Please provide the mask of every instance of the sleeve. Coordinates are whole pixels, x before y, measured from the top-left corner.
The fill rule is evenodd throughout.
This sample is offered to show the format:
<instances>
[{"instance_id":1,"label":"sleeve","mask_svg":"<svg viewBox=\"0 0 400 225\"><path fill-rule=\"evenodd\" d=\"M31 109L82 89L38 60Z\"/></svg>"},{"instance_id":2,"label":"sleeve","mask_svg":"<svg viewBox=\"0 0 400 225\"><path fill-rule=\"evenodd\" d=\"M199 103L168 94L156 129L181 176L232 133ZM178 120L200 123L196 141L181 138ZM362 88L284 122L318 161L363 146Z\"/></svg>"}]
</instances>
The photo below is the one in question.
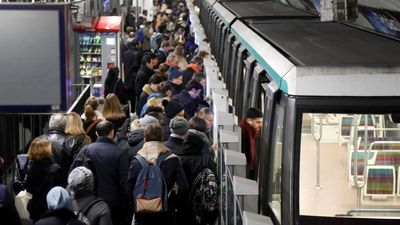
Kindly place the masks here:
<instances>
[{"instance_id":1,"label":"sleeve","mask_svg":"<svg viewBox=\"0 0 400 225\"><path fill-rule=\"evenodd\" d=\"M111 214L110 210L106 204L104 202L105 208L104 213L102 213L99 217L98 223L96 224L101 225L112 225L112 221Z\"/></svg>"},{"instance_id":2,"label":"sleeve","mask_svg":"<svg viewBox=\"0 0 400 225\"><path fill-rule=\"evenodd\" d=\"M178 157L175 158L177 159L174 159L176 162L175 170L176 174L176 181L179 187L178 195L180 199L185 199L189 188L189 185L187 179L180 161Z\"/></svg>"},{"instance_id":3,"label":"sleeve","mask_svg":"<svg viewBox=\"0 0 400 225\"><path fill-rule=\"evenodd\" d=\"M140 170L140 165L136 159L133 159L131 162L129 170L128 177L126 183L126 188L129 200L132 204L133 198L133 193L136 182L137 177Z\"/></svg>"},{"instance_id":4,"label":"sleeve","mask_svg":"<svg viewBox=\"0 0 400 225\"><path fill-rule=\"evenodd\" d=\"M129 167L128 156L124 153L122 153L120 157L119 164L119 172L118 170L119 176L119 181L121 189L121 192L126 195L127 192L126 187L126 183L128 176L128 171Z\"/></svg>"}]
</instances>

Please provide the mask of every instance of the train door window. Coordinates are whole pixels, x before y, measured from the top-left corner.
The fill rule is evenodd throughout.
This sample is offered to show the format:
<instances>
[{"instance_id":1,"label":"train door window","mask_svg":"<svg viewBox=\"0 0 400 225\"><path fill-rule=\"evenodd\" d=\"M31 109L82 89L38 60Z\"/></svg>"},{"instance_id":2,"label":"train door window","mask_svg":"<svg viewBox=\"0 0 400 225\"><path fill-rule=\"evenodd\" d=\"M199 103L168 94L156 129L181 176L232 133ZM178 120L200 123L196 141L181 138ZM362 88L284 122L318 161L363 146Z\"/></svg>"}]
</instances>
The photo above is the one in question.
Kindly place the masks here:
<instances>
[{"instance_id":1,"label":"train door window","mask_svg":"<svg viewBox=\"0 0 400 225\"><path fill-rule=\"evenodd\" d=\"M247 107L260 107L259 94L258 95L260 88L260 84L265 82L268 83L271 81L267 78L265 70L258 64L257 63L253 71L252 76L249 92L248 104L249 106Z\"/></svg>"},{"instance_id":2,"label":"train door window","mask_svg":"<svg viewBox=\"0 0 400 225\"><path fill-rule=\"evenodd\" d=\"M228 80L227 75L228 77L231 61L231 57L233 50L234 45L233 44L235 40L235 38L233 34L229 34L227 43L226 44L226 49L224 57L225 60L223 64L224 64L223 71L223 78L225 79L225 83L228 84Z\"/></svg>"},{"instance_id":3,"label":"train door window","mask_svg":"<svg viewBox=\"0 0 400 225\"><path fill-rule=\"evenodd\" d=\"M400 218L400 175L400 127L398 121L393 121L390 114L352 114L323 112L319 113L314 111L313 113L302 113L302 121L300 141L299 188L299 216L337 217L344 216L354 218Z\"/></svg>"},{"instance_id":4,"label":"train door window","mask_svg":"<svg viewBox=\"0 0 400 225\"><path fill-rule=\"evenodd\" d=\"M282 153L284 130L284 124L285 106L278 100L274 110L273 116L272 127L273 127L270 142L270 148L269 163L268 186L268 204L274 215L279 223L281 222L281 188L282 166Z\"/></svg>"},{"instance_id":5,"label":"train door window","mask_svg":"<svg viewBox=\"0 0 400 225\"><path fill-rule=\"evenodd\" d=\"M232 98L232 92L235 91L234 88L234 84L236 72L237 58L238 50L239 52L240 42L236 40L232 43L232 51L230 55L230 65L229 63L230 68L228 70L227 78L227 82L229 93L229 94Z\"/></svg>"},{"instance_id":6,"label":"train door window","mask_svg":"<svg viewBox=\"0 0 400 225\"><path fill-rule=\"evenodd\" d=\"M248 57L247 50L243 47L245 46L241 46L238 51L236 57L236 68L235 79L233 79L232 88L232 93L231 97L232 97L234 101L233 102L236 107L237 112L237 116L238 115L240 119L242 116L242 104L241 98L243 95L243 79L246 73L247 69L244 62L247 58Z\"/></svg>"}]
</instances>

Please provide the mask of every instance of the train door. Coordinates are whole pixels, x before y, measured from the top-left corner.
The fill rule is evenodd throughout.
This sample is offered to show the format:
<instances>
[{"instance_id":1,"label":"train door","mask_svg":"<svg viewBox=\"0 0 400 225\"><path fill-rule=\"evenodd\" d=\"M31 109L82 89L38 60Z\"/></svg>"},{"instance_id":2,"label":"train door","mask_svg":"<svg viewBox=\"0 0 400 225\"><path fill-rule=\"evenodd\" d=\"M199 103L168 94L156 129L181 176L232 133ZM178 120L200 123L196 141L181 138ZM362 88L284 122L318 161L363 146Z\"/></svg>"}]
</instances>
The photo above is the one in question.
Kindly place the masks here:
<instances>
[{"instance_id":1,"label":"train door","mask_svg":"<svg viewBox=\"0 0 400 225\"><path fill-rule=\"evenodd\" d=\"M235 77L236 73L237 57L236 57L238 53L240 45L240 42L236 40L235 40L232 45L232 51L230 55L230 60L229 65L228 72L226 75L226 82L229 93L229 96L232 97L232 92L234 92L235 91L233 86L234 86Z\"/></svg>"},{"instance_id":2,"label":"train door","mask_svg":"<svg viewBox=\"0 0 400 225\"><path fill-rule=\"evenodd\" d=\"M220 42L219 46L219 50L221 57L221 66L220 64L221 71L223 71L226 65L225 66L225 61L224 57L225 55L228 38L228 33L229 35L228 28L225 24L224 24L222 28L222 33Z\"/></svg>"},{"instance_id":3,"label":"train door","mask_svg":"<svg viewBox=\"0 0 400 225\"><path fill-rule=\"evenodd\" d=\"M233 104L236 106L237 114L236 114L240 119L242 116L242 110L241 103L242 105L241 99L243 95L243 80L247 71L244 61L247 59L248 55L247 51L244 46L240 46L237 52L235 63L236 68L235 69L234 78L231 82L232 88L231 96L233 100Z\"/></svg>"},{"instance_id":4,"label":"train door","mask_svg":"<svg viewBox=\"0 0 400 225\"><path fill-rule=\"evenodd\" d=\"M258 154L258 175L257 173L260 196L260 210L263 215L270 215L276 224L281 224L281 188L282 166L282 148L285 117L286 99L280 93L278 85L274 82L270 82L269 84L263 84L262 87L265 101L264 102L264 112L263 125L260 148Z\"/></svg>"},{"instance_id":5,"label":"train door","mask_svg":"<svg viewBox=\"0 0 400 225\"><path fill-rule=\"evenodd\" d=\"M244 73L243 82L243 95L241 95L241 98L239 102L241 102L241 107L243 112L242 115L245 116L244 113L248 108L248 104L250 96L249 92L250 94L249 88L250 90L252 76L254 69L256 63L254 57L252 57L251 55L245 59L244 62L245 66L247 69L245 75Z\"/></svg>"},{"instance_id":6,"label":"train door","mask_svg":"<svg viewBox=\"0 0 400 225\"><path fill-rule=\"evenodd\" d=\"M224 24L225 23L221 20L219 20L219 23L217 24L216 37L216 41L215 39L216 45L215 43L216 53L216 58L220 65L222 64L222 59L221 50L220 45L221 47L221 40Z\"/></svg>"},{"instance_id":7,"label":"train door","mask_svg":"<svg viewBox=\"0 0 400 225\"><path fill-rule=\"evenodd\" d=\"M225 48L223 65L222 74L225 83L228 84L228 75L232 58L232 54L234 47L233 42L234 44L235 38L233 34L229 34L227 38L227 40L225 44Z\"/></svg>"}]
</instances>

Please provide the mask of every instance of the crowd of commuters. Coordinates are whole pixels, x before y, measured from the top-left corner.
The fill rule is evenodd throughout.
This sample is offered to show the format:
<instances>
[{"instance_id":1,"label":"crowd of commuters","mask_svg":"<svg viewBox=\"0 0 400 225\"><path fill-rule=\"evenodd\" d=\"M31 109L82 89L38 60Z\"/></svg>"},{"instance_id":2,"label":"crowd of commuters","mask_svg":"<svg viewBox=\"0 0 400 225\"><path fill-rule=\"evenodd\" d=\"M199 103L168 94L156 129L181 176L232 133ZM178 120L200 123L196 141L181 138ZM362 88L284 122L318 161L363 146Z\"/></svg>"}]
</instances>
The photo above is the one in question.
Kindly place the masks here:
<instances>
[{"instance_id":1,"label":"crowd of commuters","mask_svg":"<svg viewBox=\"0 0 400 225\"><path fill-rule=\"evenodd\" d=\"M187 197L193 196L193 183L198 175L206 168L216 174L216 149L212 142L213 113L210 109L204 93L206 82L203 60L209 54L205 52L197 52L189 27L190 23L188 11L183 0L155 2L154 18L149 22L146 9L137 19L132 9L126 17L124 44L121 49L123 61L123 73L116 67L109 68L104 87L105 93L102 112L95 97L89 97L86 102L83 115L72 113L65 114L55 113L50 118L48 131L32 141L28 154L29 164L23 186L33 196L26 207L32 222L39 225L54 224L129 225L134 217L134 224L213 224L217 218L210 218L207 223L200 223L193 216L193 207ZM151 165L158 165L164 176L168 197L168 208L162 212L146 213L137 211L137 203L134 199L135 186L143 166L138 157L141 157ZM254 177L255 139L259 133L261 112L251 108L240 125L244 131L244 150L248 159L250 175ZM21 224L12 204L7 209L10 214L9 224ZM156 161L163 156L162 162ZM88 164L79 163L84 161Z\"/></svg>"}]
</instances>

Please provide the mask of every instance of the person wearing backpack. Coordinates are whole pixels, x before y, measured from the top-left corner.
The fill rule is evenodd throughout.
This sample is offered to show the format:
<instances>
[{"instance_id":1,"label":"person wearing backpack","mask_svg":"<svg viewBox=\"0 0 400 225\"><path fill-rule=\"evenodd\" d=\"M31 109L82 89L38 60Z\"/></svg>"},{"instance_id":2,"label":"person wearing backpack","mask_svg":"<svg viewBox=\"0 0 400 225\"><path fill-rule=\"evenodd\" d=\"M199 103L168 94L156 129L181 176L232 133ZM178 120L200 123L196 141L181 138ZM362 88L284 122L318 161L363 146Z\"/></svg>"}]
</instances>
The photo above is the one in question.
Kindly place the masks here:
<instances>
[{"instance_id":1,"label":"person wearing backpack","mask_svg":"<svg viewBox=\"0 0 400 225\"><path fill-rule=\"evenodd\" d=\"M214 161L214 153L211 147L211 145L205 133L207 130L207 125L204 120L194 115L189 121L189 129L185 140L183 144L183 151L178 155L181 160L184 171L190 185L190 189L187 204L185 208L187 211L184 213L186 222L183 224L189 224L193 225L200 224L211 224L218 216L216 208L212 209L210 213L203 213L202 205L206 205L213 204L214 208L218 201L217 196L218 189L215 182L213 187L202 187L207 184L202 185L202 180L210 178L214 181L216 181L216 165ZM203 193L207 195L206 188L216 191L212 195L203 197ZM203 211L207 211L205 206ZM207 202L202 202L200 201L207 200Z\"/></svg>"},{"instance_id":2,"label":"person wearing backpack","mask_svg":"<svg viewBox=\"0 0 400 225\"><path fill-rule=\"evenodd\" d=\"M144 129L144 136L145 142L142 149L138 153L131 163L127 183L127 189L129 197L134 207L134 216L135 222L140 225L155 224L173 224L173 219L172 214L175 209L169 203L168 197L175 183L177 184L177 197L182 203L185 201L188 188L188 184L178 157L169 151L169 150L162 142L162 131L161 126L155 124L151 124ZM150 171L155 174L158 182L150 179L151 176L146 176L146 171ZM148 193L153 193L153 198L148 199ZM184 204L177 204L181 206Z\"/></svg>"},{"instance_id":3,"label":"person wearing backpack","mask_svg":"<svg viewBox=\"0 0 400 225\"><path fill-rule=\"evenodd\" d=\"M70 209L76 213L79 219L87 224L94 225L112 225L111 213L109 208L105 201L99 198L94 195L94 177L92 171L85 167L77 167L72 170L68 177L68 184L67 188L72 198L70 206Z\"/></svg>"}]
</instances>

